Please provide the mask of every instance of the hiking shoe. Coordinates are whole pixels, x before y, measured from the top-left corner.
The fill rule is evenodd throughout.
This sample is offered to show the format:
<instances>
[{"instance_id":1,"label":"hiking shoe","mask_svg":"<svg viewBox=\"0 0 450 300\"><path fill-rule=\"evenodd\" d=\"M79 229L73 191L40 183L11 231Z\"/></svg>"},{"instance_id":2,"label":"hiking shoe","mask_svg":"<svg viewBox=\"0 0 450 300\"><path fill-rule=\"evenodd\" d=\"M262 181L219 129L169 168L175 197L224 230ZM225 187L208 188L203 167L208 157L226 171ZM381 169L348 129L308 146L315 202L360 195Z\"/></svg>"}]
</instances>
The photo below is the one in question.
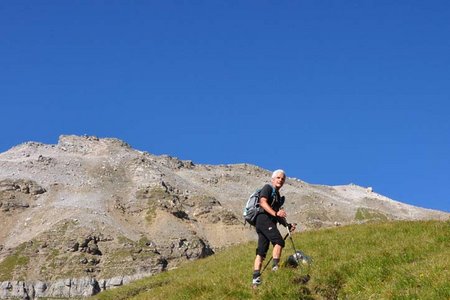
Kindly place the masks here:
<instances>
[{"instance_id":1,"label":"hiking shoe","mask_svg":"<svg viewBox=\"0 0 450 300\"><path fill-rule=\"evenodd\" d=\"M280 266L276 265L272 267L272 270L273 272L278 271L279 267Z\"/></svg>"},{"instance_id":2,"label":"hiking shoe","mask_svg":"<svg viewBox=\"0 0 450 300\"><path fill-rule=\"evenodd\" d=\"M262 281L260 277L256 277L258 278L254 278L252 281L252 284L254 287L259 285L263 282Z\"/></svg>"}]
</instances>

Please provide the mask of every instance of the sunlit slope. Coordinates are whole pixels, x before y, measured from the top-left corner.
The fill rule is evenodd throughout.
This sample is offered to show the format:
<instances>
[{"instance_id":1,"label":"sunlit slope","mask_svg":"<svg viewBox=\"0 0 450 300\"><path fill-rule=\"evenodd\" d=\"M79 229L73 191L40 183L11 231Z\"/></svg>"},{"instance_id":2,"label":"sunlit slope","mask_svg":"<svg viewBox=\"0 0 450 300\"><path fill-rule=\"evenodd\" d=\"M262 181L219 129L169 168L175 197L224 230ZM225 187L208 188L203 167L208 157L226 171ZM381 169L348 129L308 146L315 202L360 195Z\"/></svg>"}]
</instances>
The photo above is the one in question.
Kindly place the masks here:
<instances>
[{"instance_id":1,"label":"sunlit slope","mask_svg":"<svg viewBox=\"0 0 450 300\"><path fill-rule=\"evenodd\" d=\"M263 274L263 284L255 291L250 286L255 243L250 243L231 248L208 258L188 263L177 269L138 281L124 287L104 292L94 298L99 299L273 299L277 297L288 299L450 299L450 222L428 221L430 222L393 222L350 226L324 230L304 232L294 235L294 246L314 258L313 265L294 269L285 266L277 272L266 270ZM282 261L293 252L292 245L288 240Z\"/></svg>"}]
</instances>

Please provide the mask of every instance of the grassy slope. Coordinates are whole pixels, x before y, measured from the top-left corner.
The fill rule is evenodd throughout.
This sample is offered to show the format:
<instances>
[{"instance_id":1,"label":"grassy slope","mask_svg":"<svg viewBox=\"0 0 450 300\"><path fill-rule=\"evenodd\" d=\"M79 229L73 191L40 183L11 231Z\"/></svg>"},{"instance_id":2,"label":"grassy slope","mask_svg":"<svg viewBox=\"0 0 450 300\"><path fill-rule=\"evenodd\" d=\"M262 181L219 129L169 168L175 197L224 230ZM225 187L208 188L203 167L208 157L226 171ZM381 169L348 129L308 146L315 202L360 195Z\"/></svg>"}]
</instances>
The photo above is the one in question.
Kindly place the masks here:
<instances>
[{"instance_id":1,"label":"grassy slope","mask_svg":"<svg viewBox=\"0 0 450 300\"><path fill-rule=\"evenodd\" d=\"M450 222L396 222L376 224L358 225L301 233L293 236L296 247L313 257L314 261L311 267L305 267L294 269L286 267L273 273L267 269L263 275L263 284L256 290L252 290L250 286L255 243L237 246L205 259L187 263L178 269L141 280L120 288L106 291L97 295L96 299L248 299L256 298L261 299L369 299L450 299ZM288 241L282 260L293 253L292 244ZM310 279L306 284L301 281L310 275Z\"/></svg>"}]
</instances>

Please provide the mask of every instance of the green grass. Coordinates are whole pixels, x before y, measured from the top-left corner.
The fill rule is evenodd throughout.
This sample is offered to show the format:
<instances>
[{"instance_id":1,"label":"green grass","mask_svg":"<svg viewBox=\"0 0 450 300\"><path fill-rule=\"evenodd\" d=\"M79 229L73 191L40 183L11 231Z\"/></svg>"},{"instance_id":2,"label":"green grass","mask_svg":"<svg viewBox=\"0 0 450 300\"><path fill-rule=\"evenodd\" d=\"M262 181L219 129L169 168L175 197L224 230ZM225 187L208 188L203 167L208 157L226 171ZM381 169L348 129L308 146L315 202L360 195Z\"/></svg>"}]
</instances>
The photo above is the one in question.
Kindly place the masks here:
<instances>
[{"instance_id":1,"label":"green grass","mask_svg":"<svg viewBox=\"0 0 450 300\"><path fill-rule=\"evenodd\" d=\"M22 243L16 250L13 254L5 258L0 264L0 282L10 280L15 274L20 280L24 280L25 276L26 268L29 262L29 258L24 255L25 250L27 246L27 243Z\"/></svg>"},{"instance_id":2,"label":"green grass","mask_svg":"<svg viewBox=\"0 0 450 300\"><path fill-rule=\"evenodd\" d=\"M98 299L288 299L450 299L450 222L394 222L365 224L301 233L293 236L296 247L314 258L313 265L295 269L284 267L274 274L267 269L263 274L263 284L256 290L252 290L250 286L255 243L250 243L230 248L208 258L187 263L174 270L140 280L119 288L102 292L93 298ZM287 241L282 260L293 253L291 242ZM308 282L304 282L307 275L311 278Z\"/></svg>"},{"instance_id":3,"label":"green grass","mask_svg":"<svg viewBox=\"0 0 450 300\"><path fill-rule=\"evenodd\" d=\"M366 208L358 208L358 209L355 215L355 220L360 221L387 221L388 217L384 214L380 212L377 210Z\"/></svg>"}]
</instances>

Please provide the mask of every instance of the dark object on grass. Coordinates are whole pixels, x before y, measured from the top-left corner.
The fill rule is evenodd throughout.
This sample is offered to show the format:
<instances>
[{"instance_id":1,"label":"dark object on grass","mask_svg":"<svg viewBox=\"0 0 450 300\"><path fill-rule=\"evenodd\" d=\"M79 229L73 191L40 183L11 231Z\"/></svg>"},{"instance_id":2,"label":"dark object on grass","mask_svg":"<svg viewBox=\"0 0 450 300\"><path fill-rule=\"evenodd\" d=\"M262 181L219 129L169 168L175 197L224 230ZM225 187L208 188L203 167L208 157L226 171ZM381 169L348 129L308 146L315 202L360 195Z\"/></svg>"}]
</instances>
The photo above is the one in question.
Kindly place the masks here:
<instances>
[{"instance_id":1,"label":"dark object on grass","mask_svg":"<svg viewBox=\"0 0 450 300\"><path fill-rule=\"evenodd\" d=\"M286 262L286 266L294 267L295 268L299 266L299 264L303 264L307 265L311 264L311 259L307 256L301 251L297 250L294 254L289 256Z\"/></svg>"}]
</instances>

